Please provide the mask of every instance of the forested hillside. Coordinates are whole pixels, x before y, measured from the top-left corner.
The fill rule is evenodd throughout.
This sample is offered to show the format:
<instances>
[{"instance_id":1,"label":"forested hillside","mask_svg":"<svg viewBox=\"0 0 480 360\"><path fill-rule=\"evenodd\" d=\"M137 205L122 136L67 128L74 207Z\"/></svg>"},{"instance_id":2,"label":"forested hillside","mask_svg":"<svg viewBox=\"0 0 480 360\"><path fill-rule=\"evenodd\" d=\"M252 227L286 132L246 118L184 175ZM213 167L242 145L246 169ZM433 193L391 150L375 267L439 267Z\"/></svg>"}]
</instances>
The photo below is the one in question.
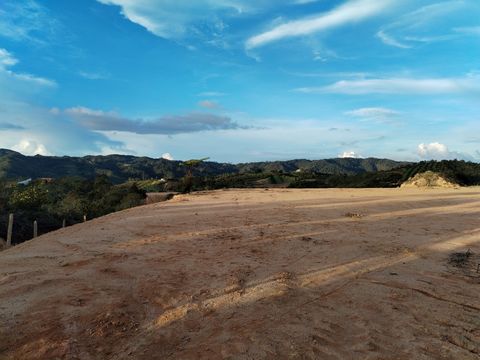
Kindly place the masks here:
<instances>
[{"instance_id":1,"label":"forested hillside","mask_svg":"<svg viewBox=\"0 0 480 360\"><path fill-rule=\"evenodd\" d=\"M180 178L185 175L186 170L181 161L172 161L161 159L120 155L75 157L26 156L13 151L0 149L0 179L21 180L28 178L43 178L80 177L92 179L98 175L106 175L115 183L121 183L132 180L159 178ZM350 175L383 170L390 170L408 163L389 160L369 158L370 159L340 159L318 160L299 160L235 164L208 162L202 162L193 170L195 176L213 176L227 174L243 174L247 173L276 172L290 173L298 170L326 174L343 174Z\"/></svg>"},{"instance_id":2,"label":"forested hillside","mask_svg":"<svg viewBox=\"0 0 480 360\"><path fill-rule=\"evenodd\" d=\"M299 174L294 181L289 184L290 187L309 188L333 188L338 187L342 188L389 187L398 187L409 179L420 173L431 171L439 174L457 184L463 186L469 186L480 185L480 164L458 160L448 160L443 161L426 161L410 164L385 171L369 172L361 173L353 175L335 175L311 173L307 173Z\"/></svg>"},{"instance_id":3,"label":"forested hillside","mask_svg":"<svg viewBox=\"0 0 480 360\"><path fill-rule=\"evenodd\" d=\"M467 186L480 185L480 164L472 162L457 160L446 160L442 161L426 161L411 165L406 167L402 177L400 180L401 183L414 176L419 173L430 171L438 173L453 181L463 186Z\"/></svg>"},{"instance_id":4,"label":"forested hillside","mask_svg":"<svg viewBox=\"0 0 480 360\"><path fill-rule=\"evenodd\" d=\"M105 215L113 212L144 204L144 200L146 196L145 191L138 189L135 183L128 183L114 186L106 176L100 176L92 180L86 180L79 178L63 178L51 182L35 181L26 186L18 185L8 185L0 183L0 238L5 238L7 231L8 214L13 213L15 218L13 243L19 243L31 238L33 234L33 222L37 219L40 235L61 227L64 220L67 226L83 221L84 216L90 219Z\"/></svg>"}]
</instances>

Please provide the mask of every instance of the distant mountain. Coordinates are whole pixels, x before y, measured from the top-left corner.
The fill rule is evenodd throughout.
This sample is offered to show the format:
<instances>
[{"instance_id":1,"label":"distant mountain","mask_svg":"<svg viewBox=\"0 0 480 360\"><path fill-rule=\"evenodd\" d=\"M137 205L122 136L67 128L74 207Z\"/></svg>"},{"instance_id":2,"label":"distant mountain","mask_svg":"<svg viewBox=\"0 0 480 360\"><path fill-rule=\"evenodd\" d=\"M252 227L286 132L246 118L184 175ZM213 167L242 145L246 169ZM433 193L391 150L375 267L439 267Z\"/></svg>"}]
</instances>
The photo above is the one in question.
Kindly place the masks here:
<instances>
[{"instance_id":1,"label":"distant mountain","mask_svg":"<svg viewBox=\"0 0 480 360\"><path fill-rule=\"evenodd\" d=\"M120 155L73 157L25 156L15 151L0 149L0 179L17 180L29 178L57 178L69 176L91 178L101 174L106 174L116 183L121 183L131 179L166 178L178 178L185 175L186 170L181 161L173 161L143 157ZM369 172L386 171L410 164L386 159L357 159L350 158L346 159L310 160L298 160L234 164L210 162L204 162L194 170L196 176L213 176L223 174L274 172L281 172L290 173L298 170L317 173L341 175L353 175Z\"/></svg>"},{"instance_id":2,"label":"distant mountain","mask_svg":"<svg viewBox=\"0 0 480 360\"><path fill-rule=\"evenodd\" d=\"M299 169L310 172L334 175L354 175L367 172L385 171L411 164L407 162L399 162L386 159L368 158L364 159L350 158L334 158L336 159L316 160L304 160L306 159L283 161L250 163L240 164L236 165L241 173L254 172L283 172L290 173Z\"/></svg>"}]
</instances>

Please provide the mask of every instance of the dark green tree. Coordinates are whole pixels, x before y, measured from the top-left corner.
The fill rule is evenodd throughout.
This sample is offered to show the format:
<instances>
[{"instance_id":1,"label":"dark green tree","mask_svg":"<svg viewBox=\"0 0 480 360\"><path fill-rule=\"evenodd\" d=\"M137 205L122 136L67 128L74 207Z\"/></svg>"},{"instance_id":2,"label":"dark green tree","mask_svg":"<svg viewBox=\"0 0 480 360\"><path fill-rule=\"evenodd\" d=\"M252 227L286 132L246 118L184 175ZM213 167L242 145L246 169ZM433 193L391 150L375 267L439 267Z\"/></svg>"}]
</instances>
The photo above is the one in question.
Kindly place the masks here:
<instances>
[{"instance_id":1,"label":"dark green tree","mask_svg":"<svg viewBox=\"0 0 480 360\"><path fill-rule=\"evenodd\" d=\"M203 162L209 159L207 156L206 158L198 159L194 159L188 160L182 163L182 165L186 167L186 174L183 178L182 180L183 186L183 193L189 193L192 191L194 179L193 171Z\"/></svg>"}]
</instances>

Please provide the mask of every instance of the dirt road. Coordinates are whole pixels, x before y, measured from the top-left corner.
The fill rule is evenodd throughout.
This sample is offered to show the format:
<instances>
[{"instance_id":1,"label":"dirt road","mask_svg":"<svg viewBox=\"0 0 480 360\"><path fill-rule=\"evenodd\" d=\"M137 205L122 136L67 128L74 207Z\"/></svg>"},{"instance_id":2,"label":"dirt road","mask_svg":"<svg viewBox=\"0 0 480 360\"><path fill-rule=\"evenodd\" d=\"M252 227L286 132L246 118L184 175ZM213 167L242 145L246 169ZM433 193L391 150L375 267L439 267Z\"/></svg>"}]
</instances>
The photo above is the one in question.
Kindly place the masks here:
<instances>
[{"instance_id":1,"label":"dirt road","mask_svg":"<svg viewBox=\"0 0 480 360\"><path fill-rule=\"evenodd\" d=\"M58 231L0 253L0 359L342 359L480 359L480 274L476 272L480 251L480 188L439 190L396 189L386 190L228 190L177 197L172 201L133 209ZM449 263L449 254L470 249L473 253L462 268Z\"/></svg>"}]
</instances>

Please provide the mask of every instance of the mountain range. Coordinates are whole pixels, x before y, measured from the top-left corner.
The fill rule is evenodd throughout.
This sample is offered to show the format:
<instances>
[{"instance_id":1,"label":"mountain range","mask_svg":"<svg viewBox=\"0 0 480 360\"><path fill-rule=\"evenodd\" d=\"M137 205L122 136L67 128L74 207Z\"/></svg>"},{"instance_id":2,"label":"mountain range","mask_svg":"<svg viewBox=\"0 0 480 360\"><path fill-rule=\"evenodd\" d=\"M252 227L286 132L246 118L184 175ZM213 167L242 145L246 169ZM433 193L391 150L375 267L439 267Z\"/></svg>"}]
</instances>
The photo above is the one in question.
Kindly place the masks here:
<instances>
[{"instance_id":1,"label":"mountain range","mask_svg":"<svg viewBox=\"0 0 480 360\"><path fill-rule=\"evenodd\" d=\"M184 176L188 170L182 161L173 161L160 158L138 157L127 155L88 156L83 157L30 156L26 156L12 150L0 149L0 179L18 181L30 178L56 178L72 176L74 177L93 178L98 175L105 174L115 183L121 183L133 179L168 178L178 178ZM385 171L411 164L407 162L400 162L387 159L368 158L364 159L350 158L335 158L337 159L313 160L301 159L297 160L233 164L205 161L199 164L193 171L195 176L212 176L224 174L234 174L270 172L282 172L289 173L297 171L303 171L322 174L339 175L354 175L370 172Z\"/></svg>"}]
</instances>

